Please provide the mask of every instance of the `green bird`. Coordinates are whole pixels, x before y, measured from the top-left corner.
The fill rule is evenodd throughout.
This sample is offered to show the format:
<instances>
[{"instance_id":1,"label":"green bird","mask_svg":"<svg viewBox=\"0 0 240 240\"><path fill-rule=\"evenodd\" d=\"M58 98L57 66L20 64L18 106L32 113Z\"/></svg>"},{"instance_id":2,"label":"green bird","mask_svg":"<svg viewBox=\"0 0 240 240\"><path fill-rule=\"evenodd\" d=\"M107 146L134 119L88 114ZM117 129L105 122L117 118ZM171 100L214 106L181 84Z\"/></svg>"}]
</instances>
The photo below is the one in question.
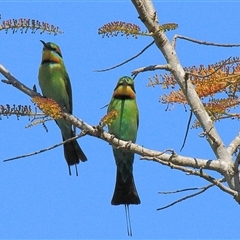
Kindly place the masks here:
<instances>
[{"instance_id":1,"label":"green bird","mask_svg":"<svg viewBox=\"0 0 240 240\"><path fill-rule=\"evenodd\" d=\"M72 114L72 93L70 81L67 71L64 64L61 51L58 45L54 43L50 42L45 43L44 41L40 40L43 45L42 59L41 64L39 69L39 73L38 77L43 96L55 100L62 109L64 111ZM70 166L75 165L76 171L76 175L78 175L77 169L77 165L79 162L79 160L84 161L88 160L76 140L71 140L73 141L68 142L63 145L65 158L67 162L69 169L69 173L71 176L71 171ZM68 139L74 137L74 132L73 132L71 123L68 122L62 119L57 119L56 122L61 131L63 141Z\"/></svg>"},{"instance_id":2,"label":"green bird","mask_svg":"<svg viewBox=\"0 0 240 240\"><path fill-rule=\"evenodd\" d=\"M114 91L112 98L107 111L108 113L115 109L118 113L118 117L108 126L109 133L113 134L116 138L127 141L136 142L137 133L139 122L139 116L134 86L134 80L129 77L125 76L120 78ZM116 181L115 188L111 203L113 205L117 205L124 204L126 213L127 219L129 219L129 208L128 208L130 204L140 204L140 199L137 192L134 181L133 172L134 153L129 152L125 150L113 147L113 152L117 168ZM128 227L128 234L131 235L131 231ZM130 227L130 220L128 220Z\"/></svg>"}]
</instances>

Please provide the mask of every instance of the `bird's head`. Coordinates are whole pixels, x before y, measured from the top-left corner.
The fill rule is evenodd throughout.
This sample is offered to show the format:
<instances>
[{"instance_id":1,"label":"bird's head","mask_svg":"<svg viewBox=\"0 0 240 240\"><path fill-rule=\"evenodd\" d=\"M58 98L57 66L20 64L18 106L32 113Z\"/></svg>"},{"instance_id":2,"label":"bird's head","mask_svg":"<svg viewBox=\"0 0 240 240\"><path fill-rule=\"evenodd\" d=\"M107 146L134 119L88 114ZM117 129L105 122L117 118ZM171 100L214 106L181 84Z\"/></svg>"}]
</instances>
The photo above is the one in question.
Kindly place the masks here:
<instances>
[{"instance_id":1,"label":"bird's head","mask_svg":"<svg viewBox=\"0 0 240 240\"><path fill-rule=\"evenodd\" d=\"M133 79L127 76L123 76L125 77L121 77L118 82L116 88L115 86L113 97L116 98L133 99L135 98L135 94L134 81Z\"/></svg>"},{"instance_id":2,"label":"bird's head","mask_svg":"<svg viewBox=\"0 0 240 240\"><path fill-rule=\"evenodd\" d=\"M47 43L41 40L39 41L41 41L43 45L42 62L51 62L60 63L62 60L62 54L60 49L58 45L52 42L47 42Z\"/></svg>"}]
</instances>

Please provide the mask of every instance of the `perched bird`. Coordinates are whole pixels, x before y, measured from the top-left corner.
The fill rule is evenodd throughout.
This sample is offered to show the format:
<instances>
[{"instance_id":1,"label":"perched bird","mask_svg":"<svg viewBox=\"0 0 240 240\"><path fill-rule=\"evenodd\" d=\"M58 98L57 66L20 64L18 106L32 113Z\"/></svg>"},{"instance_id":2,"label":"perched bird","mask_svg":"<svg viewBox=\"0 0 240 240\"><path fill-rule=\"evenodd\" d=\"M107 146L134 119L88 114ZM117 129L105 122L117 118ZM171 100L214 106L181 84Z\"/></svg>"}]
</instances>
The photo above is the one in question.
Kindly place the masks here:
<instances>
[{"instance_id":1,"label":"perched bird","mask_svg":"<svg viewBox=\"0 0 240 240\"><path fill-rule=\"evenodd\" d=\"M137 133L139 122L139 116L134 86L134 80L129 77L125 76L120 78L115 89L110 103L107 111L108 113L115 109L118 113L118 117L108 126L109 133L113 134L116 138L127 141L136 142ZM125 150L113 147L113 152L115 160L117 167L117 171L115 188L111 203L113 205L117 205L124 204L126 212L127 219L129 219L129 208L128 208L130 204L140 204L140 199L137 192L134 181L133 172L134 153L129 152ZM128 232L131 236L131 230L130 219L129 223Z\"/></svg>"},{"instance_id":2,"label":"perched bird","mask_svg":"<svg viewBox=\"0 0 240 240\"><path fill-rule=\"evenodd\" d=\"M41 40L43 46L42 59L41 64L39 69L39 73L38 77L43 96L55 100L62 109L64 111L72 114L72 93L70 81L67 71L65 67L60 49L55 43L49 42L45 43L45 42ZM76 170L76 175L78 175L76 163L77 165L79 162L79 158L82 162L88 160L76 140L73 140L68 142L63 145L65 158L69 167L69 173L71 176L71 171L70 166L75 164ZM57 119L56 122L61 131L63 141L68 139L74 137L71 123L68 122L62 119Z\"/></svg>"}]
</instances>

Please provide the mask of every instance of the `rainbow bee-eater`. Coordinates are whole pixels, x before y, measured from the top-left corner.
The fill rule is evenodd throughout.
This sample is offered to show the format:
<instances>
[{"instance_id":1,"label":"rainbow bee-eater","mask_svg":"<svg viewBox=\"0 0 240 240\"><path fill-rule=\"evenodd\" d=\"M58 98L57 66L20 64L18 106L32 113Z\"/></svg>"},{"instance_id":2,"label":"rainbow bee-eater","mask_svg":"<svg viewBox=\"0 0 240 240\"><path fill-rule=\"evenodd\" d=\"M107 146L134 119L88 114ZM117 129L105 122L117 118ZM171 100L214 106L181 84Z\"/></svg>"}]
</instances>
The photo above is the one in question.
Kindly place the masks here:
<instances>
[{"instance_id":1,"label":"rainbow bee-eater","mask_svg":"<svg viewBox=\"0 0 240 240\"><path fill-rule=\"evenodd\" d=\"M112 110L116 110L118 114L115 120L108 126L109 132L115 136L116 138L134 143L136 141L137 133L139 122L139 116L138 109L136 101L136 96L134 86L134 80L129 77L125 76L120 78L115 89L110 103L107 111L109 114ZM129 219L129 207L130 204L140 204L140 199L137 192L134 181L133 172L134 153L124 150L120 148L113 147L113 152L117 168L116 181L115 188L111 203L113 205L125 204L126 215ZM128 219L129 223L128 234L131 235L131 227L130 222Z\"/></svg>"},{"instance_id":2,"label":"rainbow bee-eater","mask_svg":"<svg viewBox=\"0 0 240 240\"><path fill-rule=\"evenodd\" d=\"M54 43L50 42L45 43L45 42L41 40L43 46L42 59L41 64L39 69L39 73L38 77L43 96L55 100L62 109L64 111L72 114L72 91L69 77L65 66L63 60L61 51L58 45ZM71 175L70 165L75 165L76 169L76 175L78 174L76 164L80 163L79 162L79 158L82 161L86 161L87 159L77 142L77 140L73 140L63 144L65 158L67 162L69 169L69 174ZM63 141L68 139L74 137L74 133L72 129L72 124L62 119L57 119L56 122L61 131Z\"/></svg>"}]
</instances>

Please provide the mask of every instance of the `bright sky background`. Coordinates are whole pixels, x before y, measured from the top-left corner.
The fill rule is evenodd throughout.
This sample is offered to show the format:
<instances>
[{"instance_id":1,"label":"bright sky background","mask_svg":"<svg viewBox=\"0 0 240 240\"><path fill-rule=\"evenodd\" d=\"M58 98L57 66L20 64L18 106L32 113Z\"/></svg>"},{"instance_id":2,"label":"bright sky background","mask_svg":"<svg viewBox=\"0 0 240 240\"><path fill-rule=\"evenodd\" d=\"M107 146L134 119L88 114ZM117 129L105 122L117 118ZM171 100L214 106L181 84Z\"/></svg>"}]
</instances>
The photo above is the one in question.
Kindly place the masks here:
<instances>
[{"instance_id":1,"label":"bright sky background","mask_svg":"<svg viewBox=\"0 0 240 240\"><path fill-rule=\"evenodd\" d=\"M117 69L103 73L97 73L92 70L107 68L121 62L136 54L153 40L145 36L137 39L123 37L103 38L98 35L98 28L111 21L123 21L135 23L145 30L132 3L128 1L72 1L62 2L46 1L16 2L2 1L0 11L3 20L14 18L28 18L46 22L58 26L65 33L57 36L36 33L16 34L1 32L1 53L0 62L17 78L29 87L36 84L39 89L37 76L41 58L42 46L40 40L56 42L60 47L71 81L73 92L74 115L93 125L97 125L106 112L106 108L100 109L109 102L117 81L121 76L128 75L137 68L154 64L165 64L163 57L155 46L133 61ZM64 158L62 146L50 151L27 158L5 163L0 162L0 238L29 238L33 239L54 238L83 239L92 238L108 238L123 239L128 238L126 228L124 206L114 206L110 204L115 184L116 169L111 147L98 139L87 136L78 140L88 158L88 162L78 165L79 176L69 176L67 165ZM214 187L203 194L162 211L155 210L189 193L167 196L157 192L208 185L206 181L149 161L140 161L136 154L134 168L135 181L141 200L140 205L130 207L133 237L137 239L156 238L196 238L239 238L239 225L240 207L231 196ZM136 78L135 85L140 115L140 122L137 143L146 147L161 151L171 148L182 155L210 159L215 158L204 138L198 137L202 129L190 130L185 148L179 152L184 136L189 114L182 106L177 106L171 111L165 111L166 107L159 103L159 95L166 93L159 87L147 88L148 78L163 71L142 73ZM221 43L240 43L239 2L201 1L190 2L153 1L161 23L179 23L179 29L166 33L171 40L176 33L197 39ZM47 122L48 134L41 125L26 129L24 127L30 123L27 117L18 120L13 116L8 118L2 117L1 124L1 160L47 148L61 141L60 131L54 122ZM177 52L183 66L188 66L215 63L231 56L239 56L239 48L225 48L209 47L180 40L177 43ZM10 86L0 83L0 104L31 104L29 97ZM236 135L239 130L239 122L230 120L217 124L217 129L227 146Z\"/></svg>"}]
</instances>

